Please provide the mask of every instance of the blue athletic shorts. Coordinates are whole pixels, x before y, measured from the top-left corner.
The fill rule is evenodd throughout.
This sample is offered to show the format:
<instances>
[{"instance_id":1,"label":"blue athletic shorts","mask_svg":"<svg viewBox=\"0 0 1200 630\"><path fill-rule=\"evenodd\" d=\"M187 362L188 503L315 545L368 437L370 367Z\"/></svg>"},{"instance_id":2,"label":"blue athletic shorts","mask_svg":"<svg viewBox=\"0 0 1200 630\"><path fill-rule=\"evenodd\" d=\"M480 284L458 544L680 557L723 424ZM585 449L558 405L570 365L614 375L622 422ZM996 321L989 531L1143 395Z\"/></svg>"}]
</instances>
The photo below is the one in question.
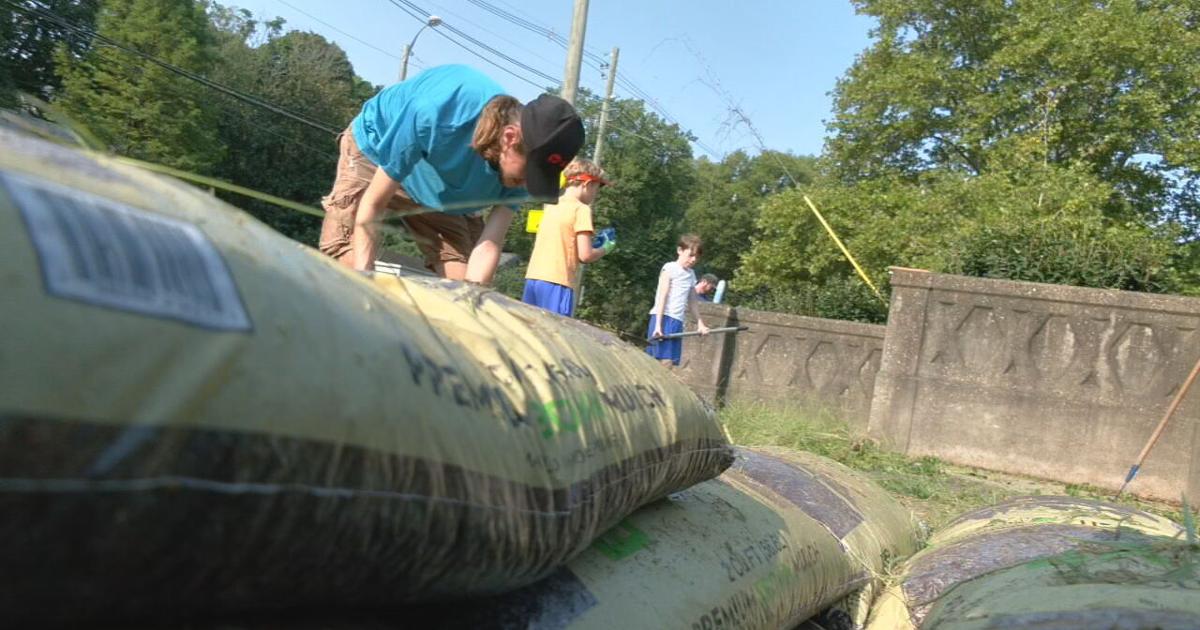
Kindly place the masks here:
<instances>
[{"instance_id":1,"label":"blue athletic shorts","mask_svg":"<svg viewBox=\"0 0 1200 630\"><path fill-rule=\"evenodd\" d=\"M560 315L571 317L573 304L573 290L568 287L540 280L527 279L522 297L522 301Z\"/></svg>"},{"instance_id":2,"label":"blue athletic shorts","mask_svg":"<svg viewBox=\"0 0 1200 630\"><path fill-rule=\"evenodd\" d=\"M650 338L654 333L658 315L651 314L646 336L650 343L645 350L656 359L664 360L668 359L672 361L673 365L679 365L681 359L682 345L682 339L678 338L654 341ZM662 333L666 335L683 332L684 322L667 316L663 317Z\"/></svg>"}]
</instances>

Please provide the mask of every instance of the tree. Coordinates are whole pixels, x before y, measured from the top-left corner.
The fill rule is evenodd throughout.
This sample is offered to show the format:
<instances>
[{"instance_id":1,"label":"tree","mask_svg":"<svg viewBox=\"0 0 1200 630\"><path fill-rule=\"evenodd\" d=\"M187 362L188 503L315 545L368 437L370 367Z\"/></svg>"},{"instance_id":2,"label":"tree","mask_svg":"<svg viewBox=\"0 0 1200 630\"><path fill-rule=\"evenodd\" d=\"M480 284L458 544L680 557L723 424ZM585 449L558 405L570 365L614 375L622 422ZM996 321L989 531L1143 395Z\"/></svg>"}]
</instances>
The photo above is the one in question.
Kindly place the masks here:
<instances>
[{"instance_id":1,"label":"tree","mask_svg":"<svg viewBox=\"0 0 1200 630\"><path fill-rule=\"evenodd\" d=\"M1200 60L1200 4L1150 0L854 0L859 11L879 19L873 42L839 82L821 174L812 185L767 199L759 223L761 233L737 274L735 288L757 304L786 304L813 314L878 319L885 313L864 308L862 284L799 197L805 192L818 204L847 246L880 285L889 265L915 266L936 271L1146 291L1193 291L1197 208Z\"/></svg>"},{"instance_id":2,"label":"tree","mask_svg":"<svg viewBox=\"0 0 1200 630\"><path fill-rule=\"evenodd\" d=\"M343 129L377 88L356 76L344 50L317 34L296 31L284 32L282 19L259 22L247 11L213 3L209 12L217 33L219 60L212 79L286 108L334 129ZM228 154L217 169L218 176L245 187L316 206L332 185L338 154L337 140L332 134L303 124L275 112L219 96L222 115L217 127ZM320 227L320 219L255 201L236 199L236 203L281 232L309 245L316 245Z\"/></svg>"},{"instance_id":3,"label":"tree","mask_svg":"<svg viewBox=\"0 0 1200 630\"><path fill-rule=\"evenodd\" d=\"M801 185L813 181L815 172L814 159L769 150L753 157L740 150L715 163L703 158L697 161L696 194L686 213L686 229L699 233L705 240L705 254L701 262L703 269L724 278L731 278L743 254L749 250L756 228L760 206L767 197L793 187L792 177Z\"/></svg>"},{"instance_id":4,"label":"tree","mask_svg":"<svg viewBox=\"0 0 1200 630\"><path fill-rule=\"evenodd\" d=\"M117 153L199 173L211 173L223 150L216 134L217 111L211 106L211 90L137 56L107 47L93 47L77 59L64 47L60 47L56 60L62 81L61 105ZM198 2L173 0L104 0L96 17L96 31L103 36L191 72L206 74L214 62L212 33L207 17Z\"/></svg>"},{"instance_id":5,"label":"tree","mask_svg":"<svg viewBox=\"0 0 1200 630\"><path fill-rule=\"evenodd\" d=\"M1080 165L1072 168L1053 166L967 177L955 172L927 172L917 184L898 176L879 176L848 184L831 177L820 178L814 185L776 195L764 204L759 224L760 233L733 283L747 304L790 310L816 316L884 321L887 307L871 295L800 197L807 193L878 287L886 286L888 266L903 266L980 276L1146 291L1179 291L1185 288L1176 269L1187 252L1175 245L1179 232L1170 225L1152 227L1136 221L1115 224L1099 209L1117 193L1115 188Z\"/></svg>"},{"instance_id":6,"label":"tree","mask_svg":"<svg viewBox=\"0 0 1200 630\"><path fill-rule=\"evenodd\" d=\"M1195 183L1200 170L1200 42L1200 3L1163 0L853 0L859 12L878 18L874 44L864 52L835 89L835 114L827 149L838 176L848 183L892 173L913 181L932 168L977 175L1010 168L1013 164L1084 165L1096 176L1114 186L1117 194L1103 204L1109 217L1180 220L1195 232L1198 216Z\"/></svg>"},{"instance_id":7,"label":"tree","mask_svg":"<svg viewBox=\"0 0 1200 630\"><path fill-rule=\"evenodd\" d=\"M65 54L77 58L88 50L91 42L90 38L63 25L56 18L85 30L93 28L99 0L18 0L0 5L0 39L3 48L0 52L0 98L7 92L11 103L12 91L24 91L46 99L51 98L60 85L56 67L56 49L62 46Z\"/></svg>"}]
</instances>

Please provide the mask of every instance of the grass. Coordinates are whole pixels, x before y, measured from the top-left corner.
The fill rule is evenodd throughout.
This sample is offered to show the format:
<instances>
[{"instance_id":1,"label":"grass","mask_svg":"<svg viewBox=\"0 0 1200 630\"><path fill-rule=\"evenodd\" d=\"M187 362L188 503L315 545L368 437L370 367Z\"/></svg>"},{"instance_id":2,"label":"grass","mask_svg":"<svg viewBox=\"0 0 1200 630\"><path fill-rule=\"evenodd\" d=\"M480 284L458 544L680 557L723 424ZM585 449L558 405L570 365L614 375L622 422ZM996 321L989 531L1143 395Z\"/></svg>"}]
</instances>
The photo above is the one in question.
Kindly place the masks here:
<instances>
[{"instance_id":1,"label":"grass","mask_svg":"<svg viewBox=\"0 0 1200 630\"><path fill-rule=\"evenodd\" d=\"M937 529L964 512L1018 496L1043 494L1066 495L1108 501L1113 501L1113 492L1082 484L1067 484L1028 478L950 464L933 457L912 458L882 449L874 442L854 432L833 413L817 408L741 403L733 403L722 409L721 416L735 443L748 446L780 446L822 455L865 473L918 515L930 528ZM1142 500L1126 495L1118 502L1172 518L1177 522L1185 522L1184 508L1166 503Z\"/></svg>"}]
</instances>

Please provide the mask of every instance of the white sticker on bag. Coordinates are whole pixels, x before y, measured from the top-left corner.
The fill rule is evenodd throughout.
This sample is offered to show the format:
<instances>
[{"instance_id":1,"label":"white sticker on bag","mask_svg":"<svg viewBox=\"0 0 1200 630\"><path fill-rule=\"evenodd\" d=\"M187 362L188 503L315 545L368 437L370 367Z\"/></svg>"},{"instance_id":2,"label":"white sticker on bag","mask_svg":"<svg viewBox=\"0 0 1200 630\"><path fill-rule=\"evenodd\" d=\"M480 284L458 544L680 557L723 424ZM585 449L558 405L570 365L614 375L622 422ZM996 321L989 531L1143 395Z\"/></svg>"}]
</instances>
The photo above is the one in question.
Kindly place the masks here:
<instances>
[{"instance_id":1,"label":"white sticker on bag","mask_svg":"<svg viewBox=\"0 0 1200 630\"><path fill-rule=\"evenodd\" d=\"M53 296L180 322L219 331L249 331L253 327L230 271L215 246L199 228L189 223L143 210L110 199L40 179L1 171L0 178L19 208L38 256L46 291Z\"/></svg>"}]
</instances>

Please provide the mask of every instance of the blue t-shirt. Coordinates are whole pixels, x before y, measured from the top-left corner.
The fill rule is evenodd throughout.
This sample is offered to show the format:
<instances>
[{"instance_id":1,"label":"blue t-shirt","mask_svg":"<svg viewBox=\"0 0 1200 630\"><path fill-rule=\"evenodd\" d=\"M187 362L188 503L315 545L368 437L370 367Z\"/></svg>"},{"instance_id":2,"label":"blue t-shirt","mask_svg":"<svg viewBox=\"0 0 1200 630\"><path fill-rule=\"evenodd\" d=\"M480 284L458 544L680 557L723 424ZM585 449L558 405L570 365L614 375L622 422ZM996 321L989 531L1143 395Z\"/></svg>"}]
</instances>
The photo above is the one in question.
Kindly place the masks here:
<instances>
[{"instance_id":1,"label":"blue t-shirt","mask_svg":"<svg viewBox=\"0 0 1200 630\"><path fill-rule=\"evenodd\" d=\"M432 68L411 79L388 87L366 102L351 126L354 138L363 154L401 184L410 197L423 206L453 214L469 214L509 199L512 206L529 197L524 188L509 188L502 185L498 172L470 146L478 119L487 101L505 92L499 85L478 71L464 65L450 65Z\"/></svg>"}]
</instances>

